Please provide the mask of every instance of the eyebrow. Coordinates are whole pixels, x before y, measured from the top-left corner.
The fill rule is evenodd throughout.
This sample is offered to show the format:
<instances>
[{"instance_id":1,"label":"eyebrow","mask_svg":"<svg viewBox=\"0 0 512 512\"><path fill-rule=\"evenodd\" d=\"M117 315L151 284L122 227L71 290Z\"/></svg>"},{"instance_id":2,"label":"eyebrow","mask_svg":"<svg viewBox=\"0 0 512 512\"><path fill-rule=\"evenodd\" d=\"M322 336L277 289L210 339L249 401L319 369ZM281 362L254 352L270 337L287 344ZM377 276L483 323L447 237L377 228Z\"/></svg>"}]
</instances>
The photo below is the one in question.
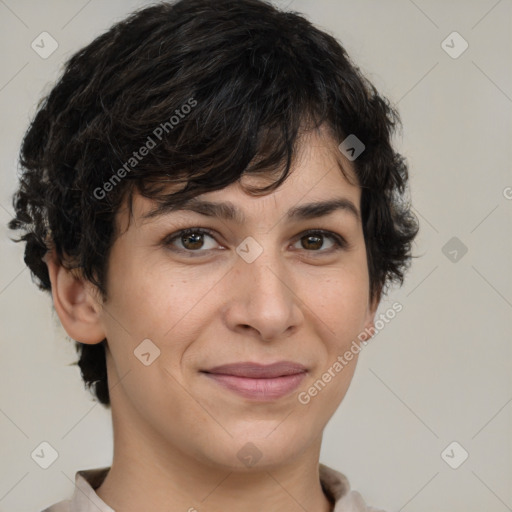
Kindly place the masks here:
<instances>
[{"instance_id":1,"label":"eyebrow","mask_svg":"<svg viewBox=\"0 0 512 512\"><path fill-rule=\"evenodd\" d=\"M163 216L176 211L192 211L206 216L213 217L230 221L240 224L244 224L246 220L243 212L230 202L211 202L196 198L192 198L183 202L172 204L164 204L144 214L141 219L149 219ZM349 213L359 222L360 220L360 214L353 202L346 198L340 197L322 201L317 201L296 206L292 208L287 212L286 217L287 221L300 220L306 220L326 216L336 211L343 211Z\"/></svg>"}]
</instances>

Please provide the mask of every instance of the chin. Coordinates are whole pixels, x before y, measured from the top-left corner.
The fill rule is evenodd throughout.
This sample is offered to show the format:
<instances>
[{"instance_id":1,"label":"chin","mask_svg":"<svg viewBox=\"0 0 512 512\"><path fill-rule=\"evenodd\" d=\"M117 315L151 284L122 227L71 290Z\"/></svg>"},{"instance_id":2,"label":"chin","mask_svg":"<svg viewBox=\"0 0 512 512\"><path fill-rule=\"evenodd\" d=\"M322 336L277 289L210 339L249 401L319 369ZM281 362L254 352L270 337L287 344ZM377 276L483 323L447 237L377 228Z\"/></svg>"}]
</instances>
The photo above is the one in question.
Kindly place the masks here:
<instances>
[{"instance_id":1,"label":"chin","mask_svg":"<svg viewBox=\"0 0 512 512\"><path fill-rule=\"evenodd\" d=\"M310 429L306 429L304 424L296 425L289 419L280 420L269 427L267 423L256 422L249 426L245 422L244 427L230 437L226 434L220 439L216 439L205 447L202 455L208 459L210 464L224 467L232 471L254 472L270 469L292 463L317 441L321 440L321 432L314 432Z\"/></svg>"}]
</instances>

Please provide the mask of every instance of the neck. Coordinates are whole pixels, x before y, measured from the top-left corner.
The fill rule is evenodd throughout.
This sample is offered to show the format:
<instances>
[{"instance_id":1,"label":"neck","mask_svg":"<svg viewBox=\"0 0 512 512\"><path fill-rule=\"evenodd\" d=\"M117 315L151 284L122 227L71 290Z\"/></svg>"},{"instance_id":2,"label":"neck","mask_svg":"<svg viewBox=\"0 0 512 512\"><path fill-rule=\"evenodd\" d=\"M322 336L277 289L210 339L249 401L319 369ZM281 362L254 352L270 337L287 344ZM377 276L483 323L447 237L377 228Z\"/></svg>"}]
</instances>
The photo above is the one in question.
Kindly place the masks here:
<instances>
[{"instance_id":1,"label":"neck","mask_svg":"<svg viewBox=\"0 0 512 512\"><path fill-rule=\"evenodd\" d=\"M248 512L260 511L273 512L313 510L320 512L331 512L332 506L323 492L320 482L318 465L321 438L292 461L269 467L254 467L244 470L222 467L192 457L175 446L163 445L156 437L152 438L136 426L118 429L114 418L114 454L112 466L103 483L96 491L99 497L114 510L125 512L138 512L145 509L154 512L191 512L205 510L216 512L239 509Z\"/></svg>"}]
</instances>

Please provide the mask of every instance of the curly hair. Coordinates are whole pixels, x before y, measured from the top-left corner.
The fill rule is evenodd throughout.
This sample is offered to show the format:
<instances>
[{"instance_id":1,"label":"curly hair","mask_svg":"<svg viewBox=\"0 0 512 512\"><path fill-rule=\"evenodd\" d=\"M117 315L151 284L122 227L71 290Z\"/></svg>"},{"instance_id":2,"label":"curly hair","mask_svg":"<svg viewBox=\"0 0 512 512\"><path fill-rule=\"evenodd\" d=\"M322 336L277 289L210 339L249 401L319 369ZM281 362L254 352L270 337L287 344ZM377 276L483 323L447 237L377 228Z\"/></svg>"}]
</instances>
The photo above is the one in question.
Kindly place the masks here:
<instances>
[{"instance_id":1,"label":"curly hair","mask_svg":"<svg viewBox=\"0 0 512 512\"><path fill-rule=\"evenodd\" d=\"M361 211L372 298L381 297L391 283L402 282L411 257L411 244L420 228L406 195L409 170L404 158L392 149L391 138L400 121L398 113L351 61L335 37L319 30L297 12L285 12L263 0L182 0L175 3L164 2L135 11L73 55L65 64L61 77L41 103L22 141L20 152L20 185L13 197L15 215L8 228L24 232L15 242L26 241L24 259L39 289L52 292L48 269L42 258L53 247L60 264L69 269L77 268L107 300L106 277L110 250L116 238L115 215L125 198L131 211L134 191L154 201L160 210L203 193L221 189L237 181L244 173L281 173L278 179L262 189L247 189L250 194L267 194L282 185L295 158L301 130L327 126L335 141L341 142L351 133L363 142L366 148L352 164L361 190ZM98 344L75 343L83 382L104 406L110 406L104 340ZM178 193L164 193L170 183L183 185Z\"/></svg>"}]
</instances>

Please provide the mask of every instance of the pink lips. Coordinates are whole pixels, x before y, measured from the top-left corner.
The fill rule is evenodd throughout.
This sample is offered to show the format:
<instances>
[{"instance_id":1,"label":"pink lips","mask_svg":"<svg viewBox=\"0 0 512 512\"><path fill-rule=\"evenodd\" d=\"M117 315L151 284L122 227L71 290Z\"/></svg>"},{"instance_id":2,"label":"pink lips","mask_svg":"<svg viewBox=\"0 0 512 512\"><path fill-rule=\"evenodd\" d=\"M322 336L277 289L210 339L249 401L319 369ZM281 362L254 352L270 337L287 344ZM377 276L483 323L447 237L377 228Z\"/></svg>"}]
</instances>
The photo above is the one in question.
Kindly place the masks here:
<instances>
[{"instance_id":1,"label":"pink lips","mask_svg":"<svg viewBox=\"0 0 512 512\"><path fill-rule=\"evenodd\" d=\"M288 361L284 361L268 365L246 362L219 366L202 372L221 385L247 398L261 401L278 399L290 393L299 386L307 373L307 368L302 365Z\"/></svg>"}]
</instances>

